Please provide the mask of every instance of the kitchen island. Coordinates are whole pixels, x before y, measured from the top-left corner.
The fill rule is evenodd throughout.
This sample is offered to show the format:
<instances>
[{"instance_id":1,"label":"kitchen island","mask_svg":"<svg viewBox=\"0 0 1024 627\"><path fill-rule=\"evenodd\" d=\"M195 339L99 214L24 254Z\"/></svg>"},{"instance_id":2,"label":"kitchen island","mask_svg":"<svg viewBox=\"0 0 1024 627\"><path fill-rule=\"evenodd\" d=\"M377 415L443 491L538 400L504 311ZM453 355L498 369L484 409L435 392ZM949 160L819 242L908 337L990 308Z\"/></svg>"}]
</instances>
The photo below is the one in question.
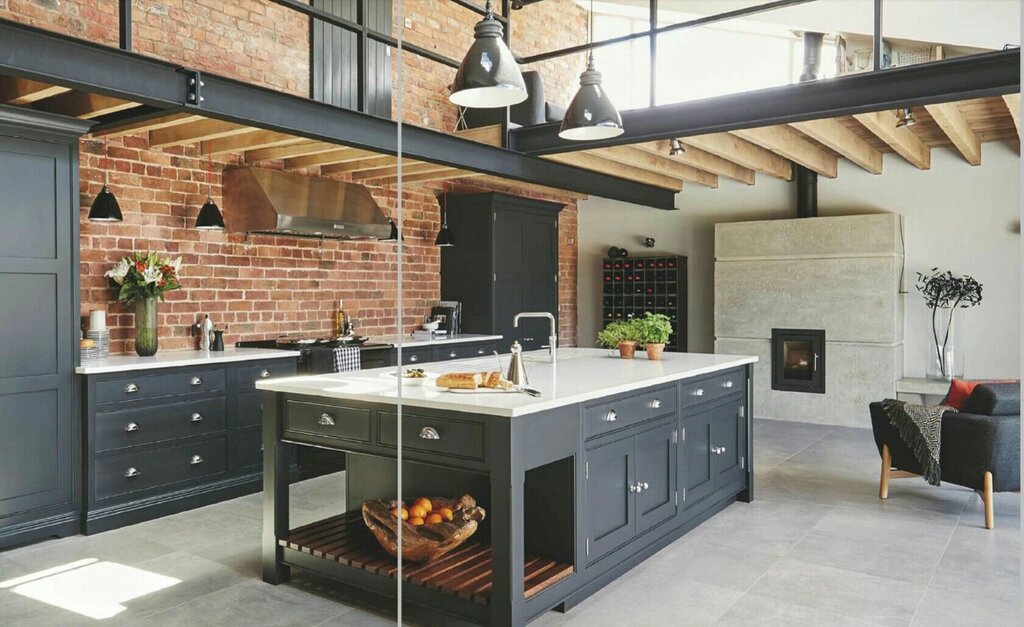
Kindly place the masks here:
<instances>
[{"instance_id":1,"label":"kitchen island","mask_svg":"<svg viewBox=\"0 0 1024 627\"><path fill-rule=\"evenodd\" d=\"M256 387L264 392L264 500L263 579L273 584L285 581L295 566L377 594L395 595L396 561L383 552L363 525L359 512L363 500L395 497L397 443L403 446L403 496L472 494L488 514L476 534L457 550L428 565L405 564L402 591L404 601L484 625L522 625L554 607L565 611L733 502L752 500L751 366L756 357L667 353L662 361L622 360L601 349L562 349L555 369L544 351L526 354L530 386L542 392L537 398L520 393L454 394L429 385L401 387L401 434L397 433L399 396L393 369L259 381ZM338 515L293 530L288 523L288 443L330 448L350 453L346 478L346 507ZM437 371L493 370L498 366L494 357L432 364Z\"/></svg>"}]
</instances>

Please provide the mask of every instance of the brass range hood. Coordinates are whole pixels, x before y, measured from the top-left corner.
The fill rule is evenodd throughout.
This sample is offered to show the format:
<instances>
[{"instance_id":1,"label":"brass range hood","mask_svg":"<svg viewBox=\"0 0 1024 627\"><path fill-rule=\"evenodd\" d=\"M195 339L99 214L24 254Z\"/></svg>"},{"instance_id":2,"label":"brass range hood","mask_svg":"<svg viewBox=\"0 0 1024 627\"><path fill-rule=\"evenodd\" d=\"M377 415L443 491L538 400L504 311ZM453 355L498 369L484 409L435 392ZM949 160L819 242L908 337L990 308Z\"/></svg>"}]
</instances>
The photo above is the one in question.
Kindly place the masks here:
<instances>
[{"instance_id":1,"label":"brass range hood","mask_svg":"<svg viewBox=\"0 0 1024 627\"><path fill-rule=\"evenodd\" d=\"M323 178L304 176L280 171L248 167L232 167L223 171L223 189L225 212L230 217L227 222L231 230L236 232L282 234L297 236L343 239L378 239L388 237L391 224L365 186Z\"/></svg>"}]
</instances>

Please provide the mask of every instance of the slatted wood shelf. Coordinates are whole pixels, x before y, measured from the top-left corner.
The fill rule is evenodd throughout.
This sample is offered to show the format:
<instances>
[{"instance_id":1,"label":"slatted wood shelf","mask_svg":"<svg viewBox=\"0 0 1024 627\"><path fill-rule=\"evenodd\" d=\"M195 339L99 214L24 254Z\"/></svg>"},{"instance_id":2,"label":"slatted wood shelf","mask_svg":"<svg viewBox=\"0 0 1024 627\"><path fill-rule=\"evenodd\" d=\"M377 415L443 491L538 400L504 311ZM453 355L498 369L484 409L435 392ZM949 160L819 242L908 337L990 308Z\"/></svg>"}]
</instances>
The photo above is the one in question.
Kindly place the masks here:
<instances>
[{"instance_id":1,"label":"slatted wood shelf","mask_svg":"<svg viewBox=\"0 0 1024 627\"><path fill-rule=\"evenodd\" d=\"M392 579L397 577L397 561L382 549L365 525L360 512L348 512L293 529L286 537L278 541L281 546ZM407 564L403 569L403 581L456 596L483 605L489 604L491 592L491 547L481 543L467 542L441 558L424 564ZM524 592L527 599L569 576L573 571L572 565L537 557L527 557L524 564Z\"/></svg>"}]
</instances>

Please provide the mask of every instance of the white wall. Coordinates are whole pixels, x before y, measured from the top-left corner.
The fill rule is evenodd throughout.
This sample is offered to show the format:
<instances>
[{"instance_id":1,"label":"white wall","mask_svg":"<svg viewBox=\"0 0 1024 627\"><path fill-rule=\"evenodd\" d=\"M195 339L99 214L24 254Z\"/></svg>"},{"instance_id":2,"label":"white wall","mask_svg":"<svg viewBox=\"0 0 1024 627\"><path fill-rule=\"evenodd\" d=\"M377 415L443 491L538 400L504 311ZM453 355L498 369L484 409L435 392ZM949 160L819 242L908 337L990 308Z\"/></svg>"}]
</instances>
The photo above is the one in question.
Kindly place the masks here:
<instances>
[{"instance_id":1,"label":"white wall","mask_svg":"<svg viewBox=\"0 0 1024 627\"><path fill-rule=\"evenodd\" d=\"M984 143L982 165L973 168L949 149L933 149L931 170L920 171L893 154L885 155L883 175L872 175L841 158L837 179L819 178L819 212L821 216L896 211L906 216L906 321L905 376L924 376L927 352L927 311L913 286L916 272L938 267L973 276L985 286L983 304L965 312L966 377L1015 377L1020 370L1020 227L1018 209L1020 200L1019 157L1016 148L998 142ZM748 186L722 178L718 190L689 185L675 198L679 211L665 211L597 198L581 202L579 214L579 345L591 345L601 323L600 274L599 260L610 245L624 246L633 254L681 254L689 256L689 317L690 351L713 352L713 248L715 223L795 216L793 185L759 173L756 186ZM643 249L639 243L646 234L655 237L658 245L652 250Z\"/></svg>"}]
</instances>

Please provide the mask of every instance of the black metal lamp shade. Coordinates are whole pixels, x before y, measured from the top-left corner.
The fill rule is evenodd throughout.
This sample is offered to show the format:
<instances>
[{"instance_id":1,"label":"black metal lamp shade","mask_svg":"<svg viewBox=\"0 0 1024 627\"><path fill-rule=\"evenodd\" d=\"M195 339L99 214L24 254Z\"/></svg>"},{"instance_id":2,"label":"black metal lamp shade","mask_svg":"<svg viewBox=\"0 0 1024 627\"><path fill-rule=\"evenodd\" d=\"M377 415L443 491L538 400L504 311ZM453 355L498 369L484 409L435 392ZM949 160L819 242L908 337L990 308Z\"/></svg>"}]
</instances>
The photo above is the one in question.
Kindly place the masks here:
<instances>
[{"instance_id":1,"label":"black metal lamp shade","mask_svg":"<svg viewBox=\"0 0 1024 627\"><path fill-rule=\"evenodd\" d=\"M214 202L212 198L208 196L207 200L201 208L196 220L195 228L202 230L224 230L225 224L220 209Z\"/></svg>"},{"instance_id":2,"label":"black metal lamp shade","mask_svg":"<svg viewBox=\"0 0 1024 627\"><path fill-rule=\"evenodd\" d=\"M441 227L435 240L435 246L442 247L451 247L455 246L455 240L447 224L445 222Z\"/></svg>"},{"instance_id":3,"label":"black metal lamp shade","mask_svg":"<svg viewBox=\"0 0 1024 627\"><path fill-rule=\"evenodd\" d=\"M517 63L502 38L503 27L490 13L474 26L474 42L461 63L451 88L450 101L459 106L474 108L496 108L510 106L526 100L528 94L525 83Z\"/></svg>"},{"instance_id":4,"label":"black metal lamp shade","mask_svg":"<svg viewBox=\"0 0 1024 627\"><path fill-rule=\"evenodd\" d=\"M897 121L895 125L896 128L902 128L912 126L916 124L912 109L908 107L904 108L899 108L897 112Z\"/></svg>"},{"instance_id":5,"label":"black metal lamp shade","mask_svg":"<svg viewBox=\"0 0 1024 627\"><path fill-rule=\"evenodd\" d=\"M671 139L670 145L669 156L677 156L681 155L685 153L685 148L679 139Z\"/></svg>"},{"instance_id":6,"label":"black metal lamp shade","mask_svg":"<svg viewBox=\"0 0 1024 627\"><path fill-rule=\"evenodd\" d=\"M123 216L116 197L111 192L105 183L103 187L92 203L88 216L88 221L101 222L108 222L123 221Z\"/></svg>"},{"instance_id":7,"label":"black metal lamp shade","mask_svg":"<svg viewBox=\"0 0 1024 627\"><path fill-rule=\"evenodd\" d=\"M379 241L397 241L401 238L398 229L397 223L389 217L388 221L390 225L390 231L388 236L383 238L379 238Z\"/></svg>"},{"instance_id":8,"label":"black metal lamp shade","mask_svg":"<svg viewBox=\"0 0 1024 627\"><path fill-rule=\"evenodd\" d=\"M559 133L559 137L570 140L581 141L606 139L618 136L624 132L621 116L601 86L601 74L594 68L593 59L591 58L585 71L580 75L580 86L569 106L563 119Z\"/></svg>"}]
</instances>

